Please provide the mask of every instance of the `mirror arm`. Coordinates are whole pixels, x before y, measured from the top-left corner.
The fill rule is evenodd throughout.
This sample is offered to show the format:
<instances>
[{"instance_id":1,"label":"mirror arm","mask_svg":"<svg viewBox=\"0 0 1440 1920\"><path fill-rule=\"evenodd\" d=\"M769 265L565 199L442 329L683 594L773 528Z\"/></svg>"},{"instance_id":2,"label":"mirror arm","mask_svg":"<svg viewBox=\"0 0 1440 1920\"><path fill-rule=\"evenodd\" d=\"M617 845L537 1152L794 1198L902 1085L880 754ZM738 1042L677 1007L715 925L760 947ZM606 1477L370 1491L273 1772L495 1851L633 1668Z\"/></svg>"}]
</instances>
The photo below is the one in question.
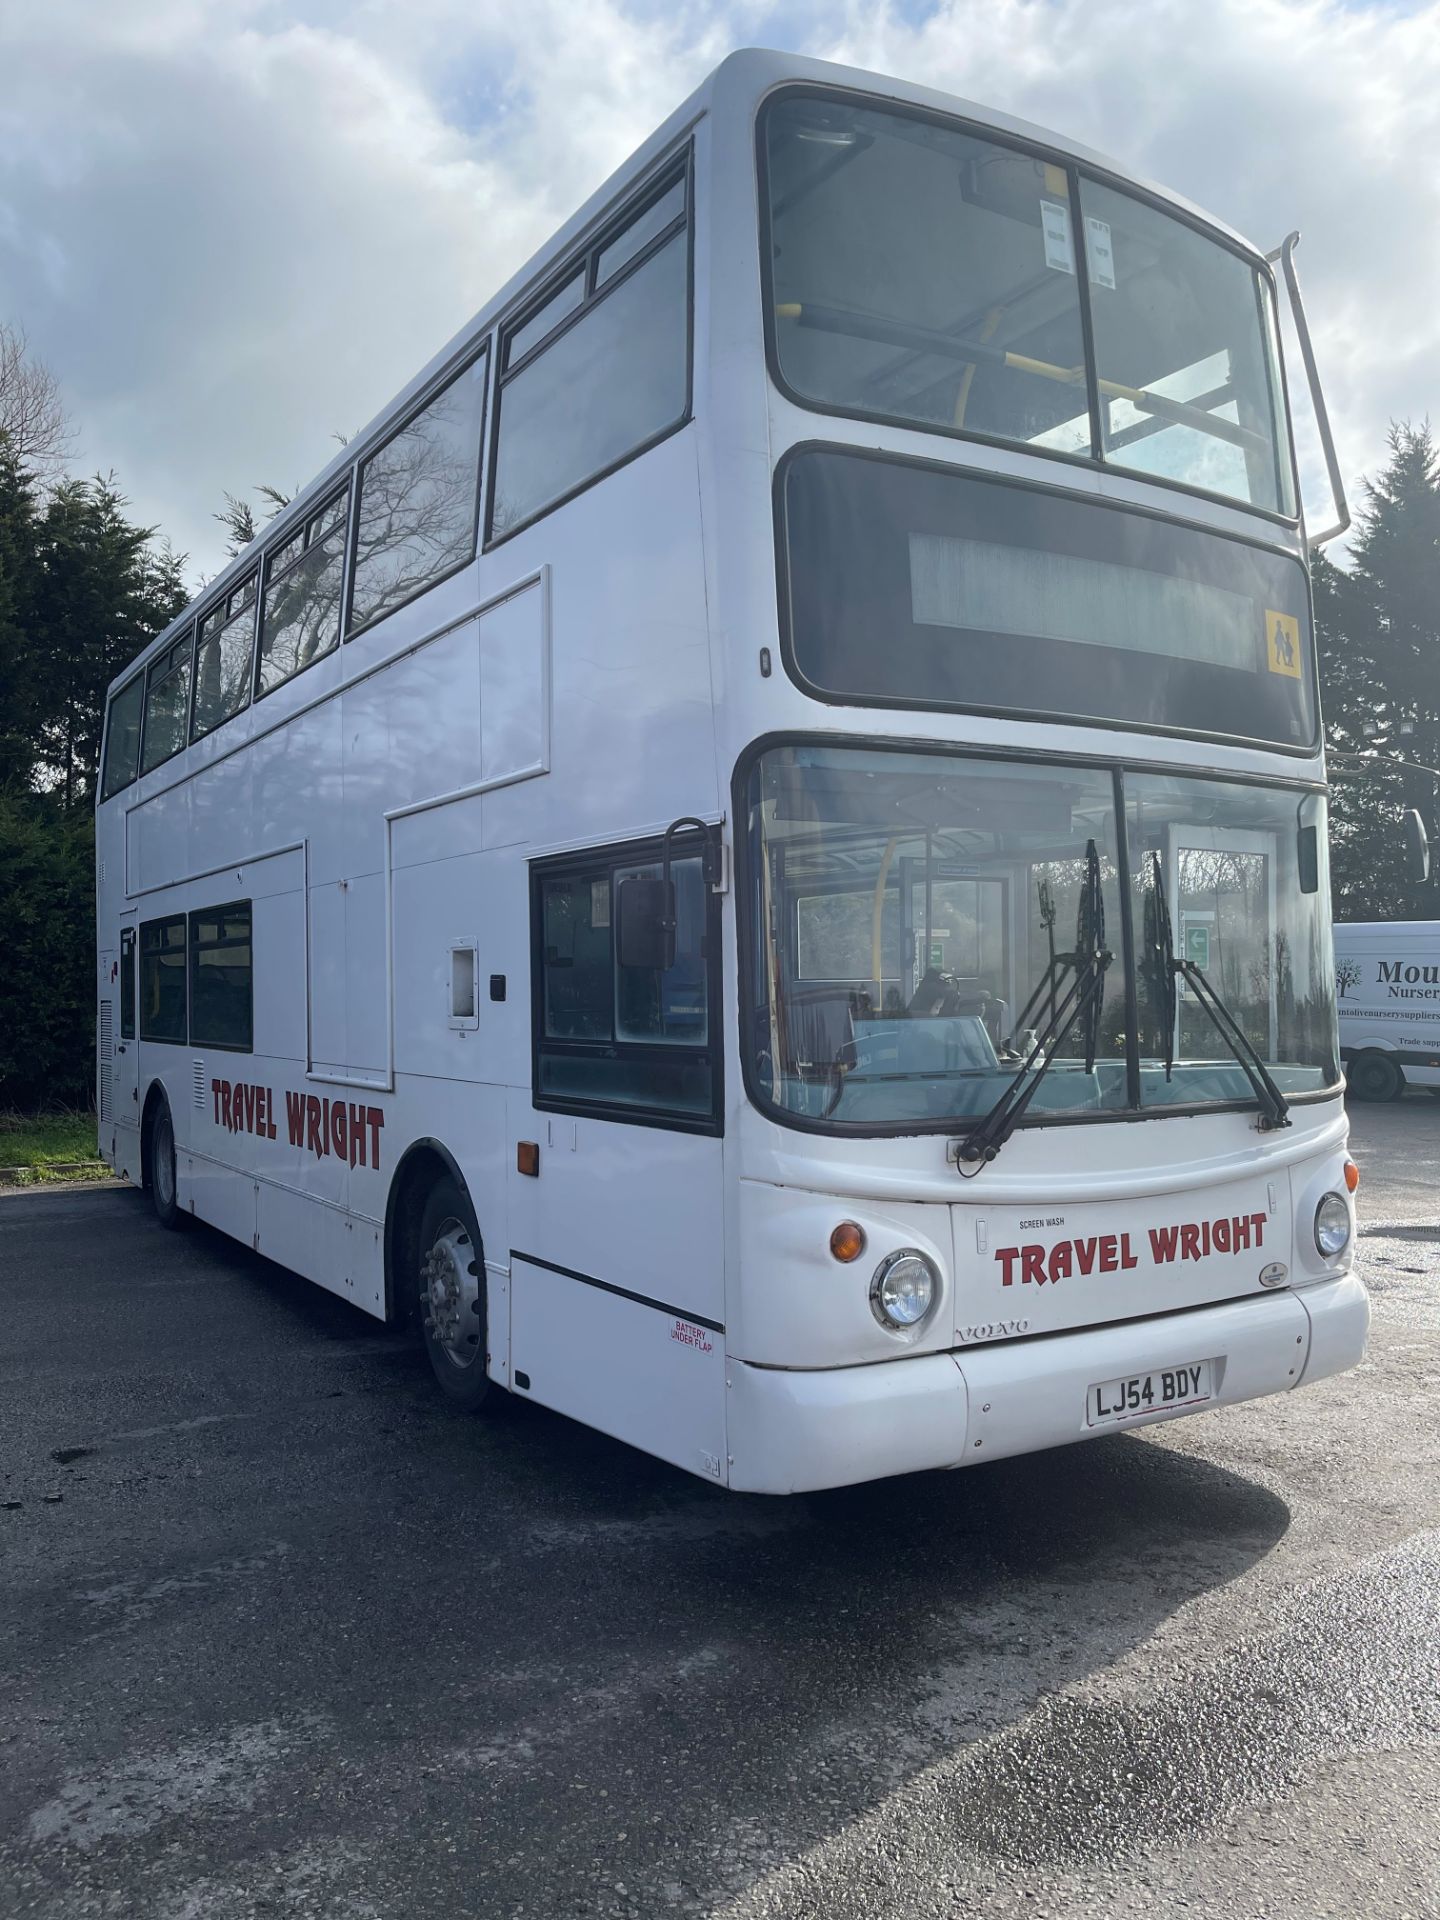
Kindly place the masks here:
<instances>
[{"instance_id":1,"label":"mirror arm","mask_svg":"<svg viewBox=\"0 0 1440 1920\"><path fill-rule=\"evenodd\" d=\"M1334 524L1317 534L1304 533L1307 551L1313 553L1350 529L1351 518L1325 400L1321 386L1302 296L1294 263L1294 252L1300 241L1299 230L1290 233L1279 247L1266 255L1267 262L1280 264L1304 368L1337 518ZM1296 502L1301 511L1303 524L1303 502Z\"/></svg>"},{"instance_id":2,"label":"mirror arm","mask_svg":"<svg viewBox=\"0 0 1440 1920\"><path fill-rule=\"evenodd\" d=\"M668 887L671 881L672 839L677 833L686 829L695 829L704 836L702 860L702 876L705 884L710 887L718 886L722 877L721 849L718 829L695 816L682 816L673 821L666 830L663 839L663 878Z\"/></svg>"}]
</instances>

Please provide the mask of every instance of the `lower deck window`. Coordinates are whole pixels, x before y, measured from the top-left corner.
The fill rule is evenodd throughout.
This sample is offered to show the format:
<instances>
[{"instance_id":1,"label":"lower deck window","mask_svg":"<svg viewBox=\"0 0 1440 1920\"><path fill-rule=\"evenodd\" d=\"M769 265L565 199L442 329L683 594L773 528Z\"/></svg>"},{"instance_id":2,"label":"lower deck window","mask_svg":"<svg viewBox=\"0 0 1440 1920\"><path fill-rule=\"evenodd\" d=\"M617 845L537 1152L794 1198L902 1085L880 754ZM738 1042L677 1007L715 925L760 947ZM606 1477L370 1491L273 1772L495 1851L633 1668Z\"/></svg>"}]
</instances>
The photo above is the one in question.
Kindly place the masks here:
<instances>
[{"instance_id":1,"label":"lower deck window","mask_svg":"<svg viewBox=\"0 0 1440 1920\"><path fill-rule=\"evenodd\" d=\"M141 1039L185 1044L187 1032L186 918L183 914L141 924L140 931L140 1031Z\"/></svg>"},{"instance_id":2,"label":"lower deck window","mask_svg":"<svg viewBox=\"0 0 1440 1920\"><path fill-rule=\"evenodd\" d=\"M191 1044L246 1051L253 1046L253 981L251 905L247 900L190 914L190 1036Z\"/></svg>"},{"instance_id":3,"label":"lower deck window","mask_svg":"<svg viewBox=\"0 0 1440 1920\"><path fill-rule=\"evenodd\" d=\"M693 839L675 842L670 871L675 888L675 950L672 964L665 968L621 965L616 940L620 888L626 881L661 879L660 848L648 845L535 868L532 877L535 986L534 1100L539 1107L612 1113L616 1117L705 1131L719 1130L719 1073L714 958L719 952L718 900L704 883L701 852Z\"/></svg>"}]
</instances>

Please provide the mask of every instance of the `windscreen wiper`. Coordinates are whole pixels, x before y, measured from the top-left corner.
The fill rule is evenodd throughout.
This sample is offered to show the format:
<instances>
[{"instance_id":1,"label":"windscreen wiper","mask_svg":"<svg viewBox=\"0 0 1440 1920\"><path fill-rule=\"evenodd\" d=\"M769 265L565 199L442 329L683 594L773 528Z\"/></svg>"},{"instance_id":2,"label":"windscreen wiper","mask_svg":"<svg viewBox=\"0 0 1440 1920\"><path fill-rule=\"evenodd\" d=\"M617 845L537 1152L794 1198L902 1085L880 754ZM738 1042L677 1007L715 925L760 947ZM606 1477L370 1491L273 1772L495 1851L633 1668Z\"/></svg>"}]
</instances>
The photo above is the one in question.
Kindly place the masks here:
<instances>
[{"instance_id":1,"label":"windscreen wiper","mask_svg":"<svg viewBox=\"0 0 1440 1920\"><path fill-rule=\"evenodd\" d=\"M1159 852L1152 853L1155 925L1155 958L1159 975L1161 1013L1166 1022L1165 1062L1167 1083L1173 1074L1176 1014L1178 1009L1177 980L1184 980L1238 1062L1251 1085L1261 1109L1260 1128L1267 1131L1291 1126L1288 1104L1267 1065L1198 965L1175 952L1171 919Z\"/></svg>"},{"instance_id":2,"label":"windscreen wiper","mask_svg":"<svg viewBox=\"0 0 1440 1920\"><path fill-rule=\"evenodd\" d=\"M954 1150L957 1167L968 1178L993 1159L1023 1118L1055 1056L1055 1047L1072 1026L1079 1024L1084 1037L1086 1073L1093 1073L1105 974L1114 957L1104 946L1105 923L1100 858L1093 838L1086 848L1086 873L1077 914L1075 950L1053 956L1015 1025L1020 1033L1047 998L1052 1002L1048 1020L1030 1045L1015 1075L997 1100ZM1056 1005L1060 982L1069 976L1070 984Z\"/></svg>"}]
</instances>

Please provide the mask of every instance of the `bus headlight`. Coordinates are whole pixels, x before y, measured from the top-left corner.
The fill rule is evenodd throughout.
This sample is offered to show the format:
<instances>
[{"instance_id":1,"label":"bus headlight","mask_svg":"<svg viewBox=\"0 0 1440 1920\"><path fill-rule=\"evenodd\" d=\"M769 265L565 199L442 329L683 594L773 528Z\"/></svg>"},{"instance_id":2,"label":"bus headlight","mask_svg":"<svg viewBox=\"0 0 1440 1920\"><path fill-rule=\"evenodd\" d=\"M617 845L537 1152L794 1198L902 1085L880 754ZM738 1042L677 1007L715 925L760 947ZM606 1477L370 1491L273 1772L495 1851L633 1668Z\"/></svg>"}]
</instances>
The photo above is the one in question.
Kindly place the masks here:
<instances>
[{"instance_id":1,"label":"bus headlight","mask_svg":"<svg viewBox=\"0 0 1440 1920\"><path fill-rule=\"evenodd\" d=\"M904 1331L919 1325L929 1312L937 1296L939 1276L932 1261L918 1249L906 1248L888 1255L877 1267L870 1286L870 1303L877 1321L889 1331Z\"/></svg>"},{"instance_id":2,"label":"bus headlight","mask_svg":"<svg viewBox=\"0 0 1440 1920\"><path fill-rule=\"evenodd\" d=\"M1348 1205L1341 1195L1332 1191L1323 1195L1317 1206L1314 1224L1315 1243L1320 1253L1328 1259L1334 1259L1343 1253L1349 1242L1351 1234L1351 1220Z\"/></svg>"}]
</instances>

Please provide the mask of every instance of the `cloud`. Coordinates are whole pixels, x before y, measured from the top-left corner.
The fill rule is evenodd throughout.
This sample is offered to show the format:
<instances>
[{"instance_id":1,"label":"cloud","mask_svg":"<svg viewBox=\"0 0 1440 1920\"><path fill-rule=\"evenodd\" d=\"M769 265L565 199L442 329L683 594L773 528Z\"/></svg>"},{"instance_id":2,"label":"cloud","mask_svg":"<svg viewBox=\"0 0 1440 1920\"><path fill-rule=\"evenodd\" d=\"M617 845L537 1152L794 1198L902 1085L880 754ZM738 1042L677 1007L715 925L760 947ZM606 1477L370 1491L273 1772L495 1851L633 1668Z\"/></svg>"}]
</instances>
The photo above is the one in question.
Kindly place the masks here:
<instances>
[{"instance_id":1,"label":"cloud","mask_svg":"<svg viewBox=\"0 0 1440 1920\"><path fill-rule=\"evenodd\" d=\"M0 19L0 281L7 308L66 383L90 464L115 468L140 512L190 551L196 575L218 565L222 537L211 516L225 491L304 482L334 451L330 436L365 422L732 46L758 40L915 78L1051 125L1176 188L1267 245L1300 226L1304 280L1347 477L1379 466L1388 418L1426 414L1440 357L1440 7L1341 6L1326 0L942 0L941 4L660 5L657 0L506 0L228 0L11 0Z\"/></svg>"}]
</instances>

